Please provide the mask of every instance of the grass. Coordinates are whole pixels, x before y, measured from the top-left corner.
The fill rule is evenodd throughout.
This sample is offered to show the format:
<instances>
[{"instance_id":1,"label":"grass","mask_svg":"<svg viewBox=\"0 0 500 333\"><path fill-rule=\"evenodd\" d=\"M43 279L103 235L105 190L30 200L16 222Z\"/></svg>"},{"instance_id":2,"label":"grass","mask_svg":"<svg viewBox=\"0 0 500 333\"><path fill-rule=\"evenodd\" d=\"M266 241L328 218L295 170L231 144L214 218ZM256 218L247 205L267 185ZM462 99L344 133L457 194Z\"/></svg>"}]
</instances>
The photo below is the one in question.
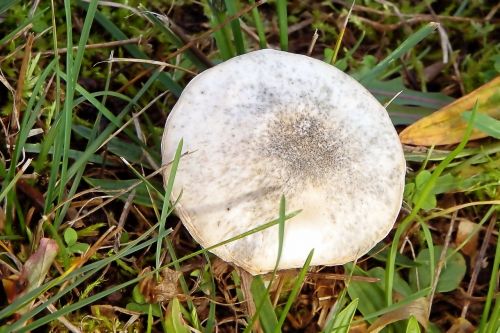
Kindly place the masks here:
<instances>
[{"instance_id":1,"label":"grass","mask_svg":"<svg viewBox=\"0 0 500 333\"><path fill-rule=\"evenodd\" d=\"M3 93L0 101L3 138L0 148L0 276L0 332L26 332L34 330L108 331L121 330L188 332L191 327L199 331L302 331L347 332L350 327L364 328L376 324L387 332L444 332L458 325L468 325L480 332L497 332L500 326L498 218L499 190L499 143L492 137L468 143L471 126L487 126L489 133L497 133L496 122L474 122L475 113L466 114L469 127L460 145L407 149L406 157L409 168L402 213L392 233L364 258L343 267L309 268L311 253L303 268L292 273L275 272L268 278L254 279L249 289L257 310L250 314L245 305L245 278L196 244L173 214L176 198L169 202L181 149L177 151L167 182L162 186L159 149L166 116L192 75L179 67L197 73L237 55L268 46L306 54L316 28L320 34L311 56L330 62L360 80L384 104L400 91L404 91L387 108L398 131L495 77L499 72L497 21L492 5L477 3L424 5L402 0L390 7L364 0L354 3L346 29L341 29L352 3L339 1L305 3L281 1L189 1L167 4L155 1L110 7L104 3L66 0L25 4L15 0L0 4L0 84ZM55 240L59 252L48 272L32 273L23 264L37 249L43 236ZM276 219L236 237L238 239L278 224L281 248L286 221L299 212L287 212L284 198L276 206ZM439 22L452 47L449 63L442 63L443 50L435 21ZM145 63L103 62L111 57L143 59ZM166 61L173 67L156 66L146 60Z\"/></svg>"}]
</instances>

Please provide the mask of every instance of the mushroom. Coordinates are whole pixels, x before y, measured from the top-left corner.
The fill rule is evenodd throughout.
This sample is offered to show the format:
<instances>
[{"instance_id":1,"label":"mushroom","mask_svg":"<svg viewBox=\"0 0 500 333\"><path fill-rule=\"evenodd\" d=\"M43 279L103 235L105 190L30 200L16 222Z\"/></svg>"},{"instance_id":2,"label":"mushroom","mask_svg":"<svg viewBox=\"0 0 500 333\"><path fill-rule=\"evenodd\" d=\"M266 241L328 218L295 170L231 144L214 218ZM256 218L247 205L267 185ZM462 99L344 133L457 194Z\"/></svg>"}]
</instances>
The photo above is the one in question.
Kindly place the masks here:
<instances>
[{"instance_id":1,"label":"mushroom","mask_svg":"<svg viewBox=\"0 0 500 333\"><path fill-rule=\"evenodd\" d=\"M177 201L175 210L189 232L201 246L208 247L257 227L277 217L280 197L286 196L287 210L302 210L299 214L285 222L282 254L278 269L302 267L311 249L315 250L311 265L338 265L352 261L366 253L390 232L400 209L404 185L405 161L401 144L385 109L363 86L343 72L323 62L306 56L267 49L263 49L233 58L198 75L188 84L168 117L162 140L163 165L172 161L179 141L183 138L183 154L177 171L171 199ZM278 225L210 250L216 255L243 268L254 275L273 271L278 253ZM167 178L171 170L167 165L163 176Z\"/></svg>"}]
</instances>

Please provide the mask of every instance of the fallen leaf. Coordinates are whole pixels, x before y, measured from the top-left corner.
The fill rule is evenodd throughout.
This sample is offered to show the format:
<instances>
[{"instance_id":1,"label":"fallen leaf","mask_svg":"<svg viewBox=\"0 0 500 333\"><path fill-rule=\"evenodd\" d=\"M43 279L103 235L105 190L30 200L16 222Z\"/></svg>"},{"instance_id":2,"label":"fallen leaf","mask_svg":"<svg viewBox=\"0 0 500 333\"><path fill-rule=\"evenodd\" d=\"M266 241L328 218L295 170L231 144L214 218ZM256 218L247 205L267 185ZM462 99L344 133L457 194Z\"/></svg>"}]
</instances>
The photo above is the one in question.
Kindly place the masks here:
<instances>
[{"instance_id":1,"label":"fallen leaf","mask_svg":"<svg viewBox=\"0 0 500 333\"><path fill-rule=\"evenodd\" d=\"M404 306L394 310L385 314L379 318L368 328L368 332L374 333L379 332L388 325L392 323L410 318L410 316L414 316L421 325L426 329L427 329L429 321L428 316L429 304L427 298L421 297L410 303Z\"/></svg>"},{"instance_id":2,"label":"fallen leaf","mask_svg":"<svg viewBox=\"0 0 500 333\"><path fill-rule=\"evenodd\" d=\"M446 252L446 262L440 273L437 288L438 293L449 292L458 288L466 273L467 267L465 260L461 253L458 252L454 253L452 249L448 248ZM410 269L410 277L409 275L410 284L414 290L420 290L432 285L431 277L433 273L430 260L431 252L429 249L422 249L418 254L415 260L418 265ZM434 263L438 263L439 260L444 247L440 245L436 245L433 250L434 258Z\"/></svg>"},{"instance_id":3,"label":"fallen leaf","mask_svg":"<svg viewBox=\"0 0 500 333\"><path fill-rule=\"evenodd\" d=\"M166 302L173 299L174 297L179 296L178 283L181 273L168 268L165 268L161 270L159 281L152 275L147 275L144 279L139 282L139 289L145 300L149 303ZM149 273L152 270L149 268L145 268L142 273L143 274Z\"/></svg>"},{"instance_id":4,"label":"fallen leaf","mask_svg":"<svg viewBox=\"0 0 500 333\"><path fill-rule=\"evenodd\" d=\"M54 240L47 238L42 238L38 248L28 259L25 263L20 273L11 276L2 280L3 285L6 292L9 303L38 287L42 284L52 264L56 257L58 250L57 244ZM22 314L29 310L32 302L17 311L17 314Z\"/></svg>"},{"instance_id":5,"label":"fallen leaf","mask_svg":"<svg viewBox=\"0 0 500 333\"><path fill-rule=\"evenodd\" d=\"M475 329L473 325L468 321L464 318L459 318L455 319L453 324L451 328L446 332L448 333L471 333L475 332Z\"/></svg>"},{"instance_id":6,"label":"fallen leaf","mask_svg":"<svg viewBox=\"0 0 500 333\"><path fill-rule=\"evenodd\" d=\"M406 144L427 146L453 144L460 142L467 126L467 122L462 117L463 113L471 110L478 100L478 114L484 114L496 119L500 119L500 76L493 80L430 115L423 118L408 127L400 133L400 139L402 143ZM488 135L474 128L470 140L482 138Z\"/></svg>"},{"instance_id":7,"label":"fallen leaf","mask_svg":"<svg viewBox=\"0 0 500 333\"><path fill-rule=\"evenodd\" d=\"M457 233L455 239L455 243L457 247L467 240L467 241L461 250L464 254L468 256L472 259L474 258L477 252L477 249L479 233L477 231L479 225L468 220L463 220L459 223ZM469 241L467 239L470 237Z\"/></svg>"}]
</instances>

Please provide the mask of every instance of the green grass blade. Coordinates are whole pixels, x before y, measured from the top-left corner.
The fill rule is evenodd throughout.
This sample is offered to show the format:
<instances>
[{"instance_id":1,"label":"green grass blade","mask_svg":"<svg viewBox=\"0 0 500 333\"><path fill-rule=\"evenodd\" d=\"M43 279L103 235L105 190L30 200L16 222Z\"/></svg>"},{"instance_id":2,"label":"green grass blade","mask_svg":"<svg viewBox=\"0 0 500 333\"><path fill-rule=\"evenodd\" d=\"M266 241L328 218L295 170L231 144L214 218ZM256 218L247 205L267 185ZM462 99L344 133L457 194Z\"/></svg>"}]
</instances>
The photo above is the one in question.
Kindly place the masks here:
<instances>
[{"instance_id":1,"label":"green grass blade","mask_svg":"<svg viewBox=\"0 0 500 333\"><path fill-rule=\"evenodd\" d=\"M26 19L22 22L13 30L2 38L0 40L0 49L1 49L5 46L7 41L9 41L27 26L32 23L36 20L40 19L43 15L47 8L40 10L32 17ZM15 0L10 3L0 3L0 15L1 13L2 6L6 6L7 11L9 6L15 4L19 0Z\"/></svg>"},{"instance_id":2,"label":"green grass blade","mask_svg":"<svg viewBox=\"0 0 500 333\"><path fill-rule=\"evenodd\" d=\"M266 39L264 25L261 18L259 11L257 7L255 7L253 8L252 9L252 15L254 23L259 39L259 46L262 50L263 49L268 47ZM255 6L255 0L250 0L250 5Z\"/></svg>"},{"instance_id":3,"label":"green grass blade","mask_svg":"<svg viewBox=\"0 0 500 333\"><path fill-rule=\"evenodd\" d=\"M482 113L478 113L476 116L475 122L474 124L477 129L496 139L500 139L500 121L486 114ZM471 112L467 111L462 114L462 117L467 121L469 121L471 116Z\"/></svg>"},{"instance_id":4,"label":"green grass blade","mask_svg":"<svg viewBox=\"0 0 500 333\"><path fill-rule=\"evenodd\" d=\"M420 227L421 227L424 234L424 237L427 244L427 247L429 251L429 269L431 285L433 285L435 277L435 269L436 265L435 258L435 248L431 232L428 226L421 219L417 219L419 220Z\"/></svg>"},{"instance_id":5,"label":"green grass blade","mask_svg":"<svg viewBox=\"0 0 500 333\"><path fill-rule=\"evenodd\" d=\"M479 332L495 332L496 327L498 327L500 319L500 296L498 296L497 283L498 285L498 278L500 267L500 242L497 241L494 260L492 268L486 300L480 322L479 328ZM494 308L490 316L490 312L493 301L495 301ZM487 323L489 319L489 323Z\"/></svg>"},{"instance_id":6,"label":"green grass blade","mask_svg":"<svg viewBox=\"0 0 500 333\"><path fill-rule=\"evenodd\" d=\"M33 89L32 94L26 106L16 140L14 151L11 158L9 169L6 176L3 180L2 187L2 192L4 191L16 174L16 168L23 153L23 148L26 144L30 131L35 124L41 112L45 102L44 85L49 75L50 75L54 72L55 60L52 60L42 72ZM12 190L5 192L7 198L5 210L9 212L14 203L13 199L15 194ZM8 214L5 223L5 233L9 235L13 233L11 219L12 214Z\"/></svg>"},{"instance_id":7,"label":"green grass blade","mask_svg":"<svg viewBox=\"0 0 500 333\"><path fill-rule=\"evenodd\" d=\"M75 87L79 75L85 51L85 47L89 38L90 32L94 19L97 10L98 0L91 0L87 9L87 13L84 22L80 36L77 52L74 61L74 66L73 71L74 77L72 78L76 81L72 83ZM68 55L72 52L67 52Z\"/></svg>"},{"instance_id":8,"label":"green grass blade","mask_svg":"<svg viewBox=\"0 0 500 333\"><path fill-rule=\"evenodd\" d=\"M97 164L104 166L118 166L119 164L106 158L102 156L94 154L89 158L89 162ZM24 148L27 153L32 153L40 155L43 149L42 144L38 144L26 144ZM71 149L68 153L69 158L73 160L80 158L83 152L77 150ZM49 155L53 154L53 147L47 150L47 154Z\"/></svg>"},{"instance_id":9,"label":"green grass blade","mask_svg":"<svg viewBox=\"0 0 500 333\"><path fill-rule=\"evenodd\" d=\"M115 127L120 127L122 123L120 118L116 116L103 105L95 98L82 87L76 83L76 91L83 95L84 98L92 104L99 110L99 114L103 115L111 121L111 123L115 125ZM59 212L55 220L54 225L57 229L62 221L62 220L65 215L70 203L68 202ZM73 189L70 194L74 194L78 185L78 183L81 178L82 172L84 168L79 168L77 173L70 173L69 179L77 174L81 174L73 180ZM145 146L129 129L125 128L124 131L133 142L138 145L142 148L148 150ZM61 73L61 77L65 79L67 83L70 79L63 73ZM94 134L90 138L89 143L95 139ZM68 151L65 151L66 158L69 159L69 154L68 156L69 148ZM132 100L129 105L136 103ZM55 149L56 153L58 150L58 146ZM91 147L88 143L87 148Z\"/></svg>"},{"instance_id":10,"label":"green grass blade","mask_svg":"<svg viewBox=\"0 0 500 333\"><path fill-rule=\"evenodd\" d=\"M178 37L159 17L153 13L149 12L145 12L146 17L151 20L156 27L164 34L170 42L178 48L182 48L185 45L181 38ZM188 48L184 53L187 58L200 70L203 71L209 67L201 60L190 50Z\"/></svg>"},{"instance_id":11,"label":"green grass blade","mask_svg":"<svg viewBox=\"0 0 500 333\"><path fill-rule=\"evenodd\" d=\"M274 275L278 269L279 264L282 254L283 245L284 241L285 223L286 209L286 202L285 197L286 196L282 195L280 200L279 217L278 224L279 222L278 239L278 253L276 263L273 274Z\"/></svg>"},{"instance_id":12,"label":"green grass blade","mask_svg":"<svg viewBox=\"0 0 500 333\"><path fill-rule=\"evenodd\" d=\"M287 4L287 0L276 0L276 7L278 18L279 35L280 47L282 51L288 51L288 27Z\"/></svg>"},{"instance_id":13,"label":"green grass blade","mask_svg":"<svg viewBox=\"0 0 500 333\"><path fill-rule=\"evenodd\" d=\"M60 279L53 280L25 295L16 300L16 301L0 311L0 319L12 314L16 309L25 304L42 292L65 281L84 273L92 269L101 268L115 260L128 255L132 252L130 245L117 254L80 268ZM73 304L67 306L49 315L49 319L43 317L24 327L22 332L30 330L41 326L59 316L64 315L96 301L114 292L137 282L146 276L143 275L111 288ZM276 219L239 235L228 239L209 247L191 253L183 257L160 268L172 266L221 246L276 225L279 221ZM304 279L314 251L311 251L293 289L287 304L289 310ZM151 245L157 241L157 239L153 239L137 244L153 232L159 223L131 243L135 245L134 250L137 251ZM51 298L46 302L35 309L24 317L23 320L28 320L47 307L47 306L61 297L62 295L55 299ZM286 216L287 220L297 215L301 211L294 211ZM18 321L16 328L21 326L23 323ZM158 272L155 268L150 274ZM158 235L163 238L166 233ZM284 314L283 322L286 316L286 313Z\"/></svg>"},{"instance_id":14,"label":"green grass blade","mask_svg":"<svg viewBox=\"0 0 500 333\"><path fill-rule=\"evenodd\" d=\"M43 292L48 290L67 281L77 278L82 275L90 272L91 275L115 261L119 259L134 253L150 246L156 242L156 239L152 239L146 240L158 226L158 223L135 240L126 245L124 248L115 254L77 269L67 274L54 279L18 298L11 304L0 310L0 319L4 318L13 314L16 310L20 308ZM28 320L47 307L50 302L46 302L22 316L23 319ZM61 291L50 299L55 301L74 288L72 287L64 289L65 293ZM166 230L163 236L171 232L171 230Z\"/></svg>"},{"instance_id":15,"label":"green grass blade","mask_svg":"<svg viewBox=\"0 0 500 333\"><path fill-rule=\"evenodd\" d=\"M438 26L438 23L432 22L426 25L413 34L409 37L402 43L390 54L383 60L367 73L357 79L363 84L367 83L376 78L386 70L394 61L400 57L405 53L409 51L417 44L436 30Z\"/></svg>"},{"instance_id":16,"label":"green grass blade","mask_svg":"<svg viewBox=\"0 0 500 333\"><path fill-rule=\"evenodd\" d=\"M68 159L66 151L70 149L71 134L72 118L73 114L72 109L75 87L78 77L78 73L74 72L75 68L74 65L73 52L66 52L66 73L67 77L64 104L62 112L63 121L59 132L55 157L56 159L55 163L56 167L52 169L51 175L60 179L58 191L58 195L59 201L63 201L65 193L67 166L68 168ZM73 50L72 19L71 0L65 0L64 2L66 29L66 50ZM61 161L60 170L59 170L59 161ZM56 176L59 172L60 178ZM96 6L96 1L94 1L94 6Z\"/></svg>"},{"instance_id":17,"label":"green grass blade","mask_svg":"<svg viewBox=\"0 0 500 333\"><path fill-rule=\"evenodd\" d=\"M93 140L89 140L85 151L81 154L79 159L74 162L69 171L70 178L76 175L75 180L80 180L85 166L89 159L98 148L106 141L117 126L110 123L107 128L97 137ZM157 76L158 72L157 72L150 77L150 78L134 98L122 111L117 117L111 117L115 119L117 124L121 124L121 119L126 115L128 111L137 101L147 89ZM54 225L60 225L69 207L70 202L67 202L61 210L54 223ZM98 101L89 95L87 98L102 112L107 108ZM129 133L129 137L135 142L142 146L145 145L133 135ZM70 194L73 195L76 191L77 186L75 184L71 190ZM82 89L82 94L86 94L85 93ZM150 104L154 102L154 100L150 102ZM75 165L79 165L78 169Z\"/></svg>"},{"instance_id":18,"label":"green grass blade","mask_svg":"<svg viewBox=\"0 0 500 333\"><path fill-rule=\"evenodd\" d=\"M254 278L252 282L251 289L254 300L259 300L256 306L256 312L249 322L244 332L249 332L253 327L255 321L262 315L265 317L260 319L260 322L264 321L263 326L267 327L266 332L273 332L276 327L277 323L276 315L273 308L267 304L271 304L269 299L270 289L275 279L282 253L284 238L284 232L286 217L286 201L283 194L280 199L279 215L278 220L278 251L275 265L267 288L264 293L260 292L263 287L262 279ZM256 294L254 294L254 286Z\"/></svg>"},{"instance_id":19,"label":"green grass blade","mask_svg":"<svg viewBox=\"0 0 500 333\"><path fill-rule=\"evenodd\" d=\"M68 172L68 176L71 178L82 167L97 150L105 140L107 140L112 133L116 128L113 124L109 124L89 146L85 150L79 159L72 164ZM137 102L157 79L161 73L157 71L154 71L152 76L148 79L137 93L129 104L124 108L116 118L116 119L120 120L128 114L133 105L137 103Z\"/></svg>"},{"instance_id":20,"label":"green grass blade","mask_svg":"<svg viewBox=\"0 0 500 333\"><path fill-rule=\"evenodd\" d=\"M334 333L348 333L352 321L357 308L359 301L357 297L334 318L333 318L331 327L323 332Z\"/></svg>"},{"instance_id":21,"label":"green grass blade","mask_svg":"<svg viewBox=\"0 0 500 333\"><path fill-rule=\"evenodd\" d=\"M1 3L0 4L0 14L2 14L20 1L21 0L5 0ZM2 44L1 42L0 44Z\"/></svg>"},{"instance_id":22,"label":"green grass blade","mask_svg":"<svg viewBox=\"0 0 500 333\"><path fill-rule=\"evenodd\" d=\"M227 60L233 57L234 53L231 41L230 32L226 24L220 28L214 31L214 36L220 54L223 60ZM225 12L226 8L225 4L225 0L209 0L210 21L212 28L215 28L224 22L226 18Z\"/></svg>"},{"instance_id":23,"label":"green grass blade","mask_svg":"<svg viewBox=\"0 0 500 333\"><path fill-rule=\"evenodd\" d=\"M206 324L203 330L204 333L211 333L214 331L214 327L216 322L216 303L214 302L210 302L209 307L209 311L208 316L206 320ZM216 287L214 276L214 274L210 274L210 295L215 295ZM212 271L212 267L210 263L210 259L207 253L204 254L208 266L209 266L210 272L214 273Z\"/></svg>"},{"instance_id":24,"label":"green grass blade","mask_svg":"<svg viewBox=\"0 0 500 333\"><path fill-rule=\"evenodd\" d=\"M62 139L57 144L63 143L61 154L62 162L60 172L60 177L58 182L59 186L59 201L63 201L66 197L66 186L70 179L67 175L69 159L68 153L71 145L71 136L73 120L73 101L79 74L83 58L85 47L87 43L91 28L97 8L98 0L92 0L89 5L81 33L76 56L74 60L72 52L67 52L66 63L67 76L66 83L66 91L63 110L64 120L64 124L59 138ZM72 16L70 1L65 1L65 7L67 27L67 50L72 50L73 44L71 14ZM53 226L57 229L60 224L60 215L56 215L56 221ZM78 186L77 182L73 182L73 186Z\"/></svg>"},{"instance_id":25,"label":"green grass blade","mask_svg":"<svg viewBox=\"0 0 500 333\"><path fill-rule=\"evenodd\" d=\"M102 96L106 98L111 96L112 97L118 98L130 103L132 100L131 98L123 94L111 91L109 91L87 92L83 87L80 86L82 90L83 91L88 93L89 96L92 96L92 98L96 98ZM84 102L88 101L88 97L82 96L80 97L75 99L74 101L73 108L77 107L79 105ZM99 102L103 105L105 105L105 103L103 102ZM136 106L140 106L137 103ZM77 87L77 92L78 90L78 85Z\"/></svg>"},{"instance_id":26,"label":"green grass blade","mask_svg":"<svg viewBox=\"0 0 500 333\"><path fill-rule=\"evenodd\" d=\"M105 16L101 13L98 10L95 14L95 19L104 29L110 33L115 40L124 40L128 39L127 35L126 35L113 23ZM179 97L182 91L182 87L178 83L174 81L169 74L162 72L158 77L159 82L163 85L163 87L171 92L174 96ZM143 52L135 45L128 44L123 46L133 57L143 59L148 59L147 55ZM78 3L82 8L86 9L88 8L88 4L79 0ZM147 68L151 67L147 65L143 65Z\"/></svg>"},{"instance_id":27,"label":"green grass blade","mask_svg":"<svg viewBox=\"0 0 500 333\"><path fill-rule=\"evenodd\" d=\"M10 181L11 182L3 183L5 184L2 188L1 192L0 193L0 201L2 201L8 194L15 185L20 178L24 173L31 163L32 159L28 159L23 165L21 169Z\"/></svg>"},{"instance_id":28,"label":"green grass blade","mask_svg":"<svg viewBox=\"0 0 500 333\"><path fill-rule=\"evenodd\" d=\"M497 296L494 308L492 314L492 315L489 321L488 328L488 333L496 333L500 332L500 297Z\"/></svg>"},{"instance_id":29,"label":"green grass blade","mask_svg":"<svg viewBox=\"0 0 500 333\"><path fill-rule=\"evenodd\" d=\"M392 242L389 255L386 266L386 279L385 284L386 302L387 306L392 304L392 298L395 269L395 260L400 238L406 229L415 218L435 186L438 178L445 169L458 155L464 148L472 132L474 119L477 111L477 102L473 109L471 118L468 125L461 142L435 169L430 178L421 191L410 214L401 222L397 229Z\"/></svg>"},{"instance_id":30,"label":"green grass blade","mask_svg":"<svg viewBox=\"0 0 500 333\"><path fill-rule=\"evenodd\" d=\"M255 276L252 281L251 288L252 295L255 300L259 300L259 303L256 309L256 313L255 318L258 314L258 318L265 332L273 332L278 324L278 321L272 304L269 295L269 290L265 287L261 276ZM249 331L255 321L253 317L244 331Z\"/></svg>"},{"instance_id":31,"label":"green grass blade","mask_svg":"<svg viewBox=\"0 0 500 333\"><path fill-rule=\"evenodd\" d=\"M242 30L240 25L239 18L236 18L230 23L233 36L235 45L236 53L240 55L245 53L245 48ZM239 0L224 0L227 8L227 13L231 16L236 15L238 11L239 5Z\"/></svg>"},{"instance_id":32,"label":"green grass blade","mask_svg":"<svg viewBox=\"0 0 500 333\"><path fill-rule=\"evenodd\" d=\"M33 128L40 113L44 102L45 102L43 86L49 75L53 73L55 64L54 60L49 63L40 76L33 90L32 96L31 96L26 107L27 112L24 113L19 132L17 136L13 158L11 161L8 175L6 179L4 179L4 183L10 180L16 172L16 166L22 154L22 149L26 143L29 135L29 131Z\"/></svg>"},{"instance_id":33,"label":"green grass blade","mask_svg":"<svg viewBox=\"0 0 500 333\"><path fill-rule=\"evenodd\" d=\"M175 154L174 159L171 165L171 169L165 189L165 193L163 203L162 211L160 221L159 232L162 233L165 227L166 220L170 206L170 199L174 183L175 177L178 167L182 151L183 140L181 139L177 147ZM162 239L158 238L156 249L156 256L155 260L157 269L161 268L160 267L160 261L162 246Z\"/></svg>"},{"instance_id":34,"label":"green grass blade","mask_svg":"<svg viewBox=\"0 0 500 333\"><path fill-rule=\"evenodd\" d=\"M284 308L282 309L280 317L278 321L278 325L275 328L274 333L279 333L288 313L300 290L304 281L314 253L314 249L310 251L310 252L303 267L302 268L294 284L286 303Z\"/></svg>"}]
</instances>

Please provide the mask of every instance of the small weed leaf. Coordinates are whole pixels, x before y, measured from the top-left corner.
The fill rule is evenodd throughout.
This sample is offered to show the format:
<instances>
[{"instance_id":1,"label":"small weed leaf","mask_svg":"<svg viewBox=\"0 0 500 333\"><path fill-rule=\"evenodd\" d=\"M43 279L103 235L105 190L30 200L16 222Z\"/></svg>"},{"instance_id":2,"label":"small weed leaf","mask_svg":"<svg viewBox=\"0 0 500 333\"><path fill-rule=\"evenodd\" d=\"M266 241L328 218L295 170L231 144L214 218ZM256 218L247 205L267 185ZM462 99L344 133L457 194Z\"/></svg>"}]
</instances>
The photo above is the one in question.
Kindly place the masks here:
<instances>
[{"instance_id":1,"label":"small weed leaf","mask_svg":"<svg viewBox=\"0 0 500 333\"><path fill-rule=\"evenodd\" d=\"M363 316L367 316L385 307L384 292L382 288L376 283L369 283L358 281L351 281L348 286L348 294L351 299L359 299L358 309ZM355 266L353 274L358 275L367 276L371 276L370 272L365 272L359 268ZM374 319L367 321L370 322L376 320Z\"/></svg>"},{"instance_id":2,"label":"small weed leaf","mask_svg":"<svg viewBox=\"0 0 500 333\"><path fill-rule=\"evenodd\" d=\"M449 292L458 288L466 272L466 263L464 258L459 252L453 253L453 249L448 249L446 262L443 266L436 289L439 292ZM415 291L431 286L431 278L435 273L430 271L430 253L428 249L422 249L415 260L419 265L419 267L412 268L410 272L410 284ZM438 262L443 248L442 246L435 246L434 259L436 263Z\"/></svg>"},{"instance_id":3,"label":"small weed leaf","mask_svg":"<svg viewBox=\"0 0 500 333\"><path fill-rule=\"evenodd\" d=\"M67 245L67 249L70 253L74 253L81 254L85 252L89 249L89 245L85 243L77 242L78 236L78 234L72 227L68 228L64 231L64 240Z\"/></svg>"},{"instance_id":4,"label":"small weed leaf","mask_svg":"<svg viewBox=\"0 0 500 333\"><path fill-rule=\"evenodd\" d=\"M168 305L167 314L165 322L166 332L187 333L191 332L189 328L182 317L181 306L178 299L174 298Z\"/></svg>"},{"instance_id":5,"label":"small weed leaf","mask_svg":"<svg viewBox=\"0 0 500 333\"><path fill-rule=\"evenodd\" d=\"M75 245L77 241L78 236L76 231L72 228L67 228L64 232L64 239L67 245L70 246Z\"/></svg>"},{"instance_id":6,"label":"small weed leaf","mask_svg":"<svg viewBox=\"0 0 500 333\"><path fill-rule=\"evenodd\" d=\"M154 317L161 318L162 316L162 310L159 304L150 304L146 303L142 304L133 302L131 302L126 305L126 309L129 310L139 312L143 314L148 314L150 306L151 308L152 314Z\"/></svg>"}]
</instances>

